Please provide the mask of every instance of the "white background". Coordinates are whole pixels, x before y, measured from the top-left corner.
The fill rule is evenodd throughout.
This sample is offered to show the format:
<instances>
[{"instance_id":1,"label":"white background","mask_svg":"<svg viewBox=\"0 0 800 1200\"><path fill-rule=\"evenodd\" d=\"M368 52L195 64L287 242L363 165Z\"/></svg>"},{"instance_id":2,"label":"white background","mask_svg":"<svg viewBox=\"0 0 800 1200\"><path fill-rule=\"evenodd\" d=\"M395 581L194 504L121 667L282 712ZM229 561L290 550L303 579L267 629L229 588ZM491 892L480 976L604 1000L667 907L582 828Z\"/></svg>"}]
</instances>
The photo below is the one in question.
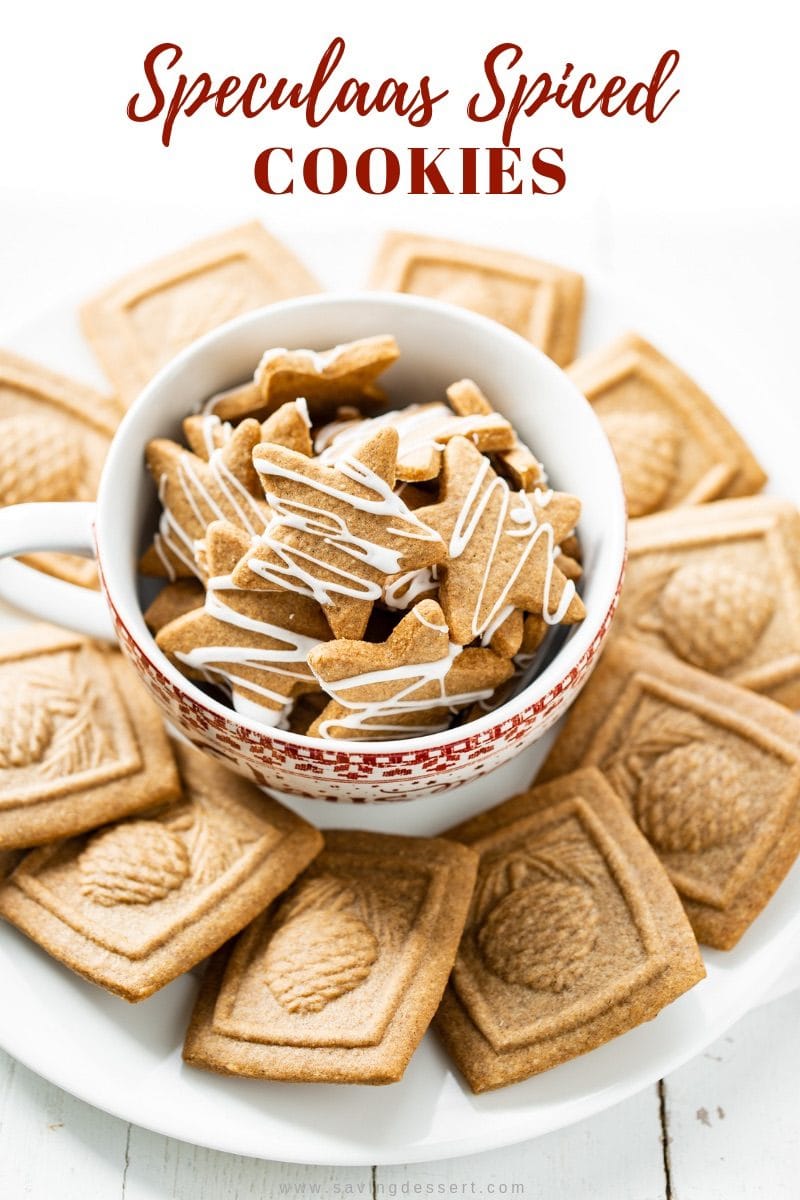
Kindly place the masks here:
<instances>
[{"instance_id":1,"label":"white background","mask_svg":"<svg viewBox=\"0 0 800 1200\"><path fill-rule=\"evenodd\" d=\"M358 285L378 231L394 224L517 247L602 275L630 298L640 329L676 354L709 387L740 372L749 381L755 410L768 398L769 424L747 431L769 466L770 446L797 441L796 291L800 270L800 168L797 155L796 47L790 5L770 0L754 5L678 1L659 7L630 2L553 4L379 3L154 3L121 6L84 2L4 6L0 60L0 339L47 308L87 293L122 271L196 236L255 215L321 270L325 286ZM520 41L528 74L561 71L566 60L599 74L647 78L663 49L680 49L679 97L657 126L624 117L576 120L548 112L518 124L514 145L564 145L568 183L556 197L366 197L350 189L338 197L265 197L252 182L252 162L264 146L335 144L350 152L371 145L499 145L497 125L474 126L464 118L465 101L481 84L481 60L495 42ZM674 1104L673 1180L681 1197L756 1195L789 1196L800 1165L796 1120L785 1120L793 1085L775 1089L782 1040L797 1046L797 1005L783 1006L736 1033L743 1068L722 1087L713 1052L668 1083L666 1111ZM65 1172L76 1176L75 1195L100 1188L153 1196L181 1195L178 1179L199 1195L236 1177L256 1195L274 1179L210 1155L188 1159L179 1147L109 1125L3 1064L0 1129L0 1195L49 1195ZM158 41L181 43L187 71L308 79L331 36L346 36L348 54L338 74L416 79L424 72L450 91L427 130L411 131L396 117L335 117L320 130L308 131L298 113L221 121L208 112L178 124L170 149L162 148L156 123L136 126L124 117L127 101L143 84L142 57ZM502 1178L543 1172L551 1195L662 1195L659 1104L653 1096L534 1147L452 1168L446 1179ZM122 1141L112 1170L97 1152L107 1135ZM52 347L31 347L32 356L54 361ZM355 230L358 254L348 255L348 232ZM21 1151L11 1168L10 1137ZM737 1120L715 1117L716 1103ZM775 1072L760 1070L762 1050ZM714 1129L694 1115L702 1107ZM409 1179L439 1179L428 1170Z\"/></svg>"}]
</instances>

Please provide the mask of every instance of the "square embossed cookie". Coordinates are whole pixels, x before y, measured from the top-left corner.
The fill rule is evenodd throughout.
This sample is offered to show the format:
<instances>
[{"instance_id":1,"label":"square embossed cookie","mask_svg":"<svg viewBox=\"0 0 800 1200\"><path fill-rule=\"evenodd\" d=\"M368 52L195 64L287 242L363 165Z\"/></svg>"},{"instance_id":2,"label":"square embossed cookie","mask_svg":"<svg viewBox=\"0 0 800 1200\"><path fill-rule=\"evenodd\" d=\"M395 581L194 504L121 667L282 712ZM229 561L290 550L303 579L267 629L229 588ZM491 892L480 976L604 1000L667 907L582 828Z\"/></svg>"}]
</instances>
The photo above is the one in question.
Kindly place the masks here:
<instances>
[{"instance_id":1,"label":"square embossed cookie","mask_svg":"<svg viewBox=\"0 0 800 1200\"><path fill-rule=\"evenodd\" d=\"M607 347L583 357L569 367L569 375L594 406L606 430L619 463L631 518L684 504L695 504L723 497L745 496L759 491L767 478L742 438L716 406L689 376L641 337L629 333Z\"/></svg>"},{"instance_id":2,"label":"square embossed cookie","mask_svg":"<svg viewBox=\"0 0 800 1200\"><path fill-rule=\"evenodd\" d=\"M322 847L322 837L316 829L239 777L190 748L176 744L184 801L89 834L46 846L30 853L0 891L0 913L50 953L82 976L131 1002L143 999L195 965L241 929L291 883Z\"/></svg>"},{"instance_id":3,"label":"square embossed cookie","mask_svg":"<svg viewBox=\"0 0 800 1200\"><path fill-rule=\"evenodd\" d=\"M800 852L800 720L778 704L689 666L667 654L621 637L608 646L599 665L570 714L538 778L549 779L581 766L598 766L621 796L662 862L680 896L699 941L721 949L731 949L768 902Z\"/></svg>"},{"instance_id":4,"label":"square embossed cookie","mask_svg":"<svg viewBox=\"0 0 800 1200\"><path fill-rule=\"evenodd\" d=\"M0 644L0 850L34 846L64 836L69 836L172 799L179 794L179 781L160 714L133 672L118 653L101 649L83 637L46 625L32 625L6 632Z\"/></svg>"},{"instance_id":5,"label":"square embossed cookie","mask_svg":"<svg viewBox=\"0 0 800 1200\"><path fill-rule=\"evenodd\" d=\"M286 298L320 290L316 281L296 258L255 221L194 243L131 273L85 304L81 310L82 330L126 406L130 404L157 370L190 342L243 312Z\"/></svg>"},{"instance_id":6,"label":"square embossed cookie","mask_svg":"<svg viewBox=\"0 0 800 1200\"><path fill-rule=\"evenodd\" d=\"M629 523L628 561L624 591L615 629L653 646L671 651L688 663L765 694L793 708L800 707L800 512L790 503L770 496L721 501L651 516Z\"/></svg>"},{"instance_id":7,"label":"square embossed cookie","mask_svg":"<svg viewBox=\"0 0 800 1200\"><path fill-rule=\"evenodd\" d=\"M257 919L229 949L211 960L187 1034L183 1057L190 1064L224 1073L294 1081L383 1084L399 1081L438 1005L455 955L472 893L477 859L472 850L443 840L343 831L325 834L325 849L277 906Z\"/></svg>"},{"instance_id":8,"label":"square embossed cookie","mask_svg":"<svg viewBox=\"0 0 800 1200\"><path fill-rule=\"evenodd\" d=\"M93 500L105 457L121 412L114 399L27 360L0 349L0 506L35 501ZM22 561L50 574L84 586L97 586L97 573L94 563L82 557L57 553L44 553L24 557Z\"/></svg>"},{"instance_id":9,"label":"square embossed cookie","mask_svg":"<svg viewBox=\"0 0 800 1200\"><path fill-rule=\"evenodd\" d=\"M511 252L474 246L406 232L393 232L386 235L372 268L369 287L418 294L458 305L500 322L536 345L561 365L571 362L576 352L583 301L583 278L575 272Z\"/></svg>"},{"instance_id":10,"label":"square embossed cookie","mask_svg":"<svg viewBox=\"0 0 800 1200\"><path fill-rule=\"evenodd\" d=\"M456 963L436 1020L437 1031L474 1092L482 1092L516 1082L587 1052L651 1018L705 975L694 936L676 894L657 859L599 770L584 770L521 794L450 831L448 835L469 845L481 855L477 885Z\"/></svg>"}]
</instances>

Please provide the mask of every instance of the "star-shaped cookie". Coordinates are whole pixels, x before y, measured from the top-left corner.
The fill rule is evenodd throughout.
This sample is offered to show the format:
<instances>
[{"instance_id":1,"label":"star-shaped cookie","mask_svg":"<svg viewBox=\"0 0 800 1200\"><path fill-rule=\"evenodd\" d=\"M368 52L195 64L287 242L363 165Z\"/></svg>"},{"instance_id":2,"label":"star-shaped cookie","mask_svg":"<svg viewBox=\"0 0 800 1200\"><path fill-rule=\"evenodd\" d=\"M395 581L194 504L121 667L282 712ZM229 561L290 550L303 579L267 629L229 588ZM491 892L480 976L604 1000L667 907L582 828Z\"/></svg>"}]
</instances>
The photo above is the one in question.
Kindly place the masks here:
<instances>
[{"instance_id":1,"label":"star-shaped cookie","mask_svg":"<svg viewBox=\"0 0 800 1200\"><path fill-rule=\"evenodd\" d=\"M308 410L305 401L301 399L284 404L261 424L260 441L280 444L303 454L310 455L312 451ZM187 417L183 423L183 431L191 450L200 457L208 460L214 451L228 443L233 435L234 427L228 422L224 422L214 413L199 413ZM261 495L261 486L257 484L257 495Z\"/></svg>"},{"instance_id":2,"label":"star-shaped cookie","mask_svg":"<svg viewBox=\"0 0 800 1200\"><path fill-rule=\"evenodd\" d=\"M573 530L580 513L580 500L564 493L516 492L492 470L488 461L469 440L458 437L448 442L444 455L440 502L416 510L415 515L438 532L448 548L448 559L439 567L440 599L454 641L465 645L480 637L488 641L515 608L543 615L551 623L571 623L581 620L586 611L572 581L567 580L555 563L559 542Z\"/></svg>"},{"instance_id":3,"label":"star-shaped cookie","mask_svg":"<svg viewBox=\"0 0 800 1200\"><path fill-rule=\"evenodd\" d=\"M208 525L215 520L227 520L252 536L262 531L269 518L267 505L253 494L258 483L251 455L261 436L261 427L257 421L247 420L236 428L227 443L214 450L207 462L168 438L150 441L146 451L147 464L158 486L162 512L153 545L142 558L139 568L146 574L176 578L194 575L203 580L206 573L197 555L197 543L202 542Z\"/></svg>"},{"instance_id":4,"label":"star-shaped cookie","mask_svg":"<svg viewBox=\"0 0 800 1200\"><path fill-rule=\"evenodd\" d=\"M204 607L191 611L162 627L156 638L158 645L185 675L230 687L234 706L240 711L257 712L259 720L279 722L292 698L306 691L316 691L318 685L306 661L310 651L331 635L320 606L312 599L289 592L242 592L226 586L232 569L247 543L247 537L238 528L224 522L213 522L206 531L205 550L209 581Z\"/></svg>"},{"instance_id":5,"label":"star-shaped cookie","mask_svg":"<svg viewBox=\"0 0 800 1200\"><path fill-rule=\"evenodd\" d=\"M319 645L309 654L309 664L323 687L334 697L308 729L312 736L365 740L389 740L447 728L452 712L491 696L494 690L514 673L511 663L484 649L464 649L452 643L441 607L433 600L421 600L398 624L383 644L358 641L338 640Z\"/></svg>"},{"instance_id":6,"label":"star-shaped cookie","mask_svg":"<svg viewBox=\"0 0 800 1200\"><path fill-rule=\"evenodd\" d=\"M356 639L363 635L374 602L379 599L388 577L441 562L446 551L440 536L419 519L394 491L398 437L396 430L388 426L330 467L270 442L258 446L253 457L273 518L233 573L233 585L247 589L284 589L313 599L322 605L335 636Z\"/></svg>"}]
</instances>

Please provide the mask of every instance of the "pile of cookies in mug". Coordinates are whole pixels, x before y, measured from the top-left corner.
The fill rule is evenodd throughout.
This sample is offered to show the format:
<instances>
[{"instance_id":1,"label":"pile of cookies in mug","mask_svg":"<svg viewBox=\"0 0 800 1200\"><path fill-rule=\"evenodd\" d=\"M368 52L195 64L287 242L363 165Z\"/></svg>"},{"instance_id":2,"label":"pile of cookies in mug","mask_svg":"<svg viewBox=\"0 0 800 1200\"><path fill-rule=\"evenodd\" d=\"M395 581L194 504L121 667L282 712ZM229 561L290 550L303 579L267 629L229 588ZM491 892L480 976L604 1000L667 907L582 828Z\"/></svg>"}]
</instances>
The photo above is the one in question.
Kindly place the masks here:
<instances>
[{"instance_id":1,"label":"pile of cookies in mug","mask_svg":"<svg viewBox=\"0 0 800 1200\"><path fill-rule=\"evenodd\" d=\"M62 963L128 1001L141 1000L208 958L183 1053L194 1067L270 1079L381 1084L398 1080L431 1021L473 1091L511 1084L588 1051L651 1017L704 976L698 944L732 948L769 901L800 849L800 662L800 518L790 503L758 494L766 479L745 444L712 402L682 371L638 337L630 336L567 367L605 424L620 463L631 516L627 580L608 646L531 789L433 839L318 831L244 780L165 735L158 712L119 653L55 628L30 625L0 643L3 715L0 734L0 913ZM1 501L90 497L115 420L154 371L187 342L240 311L316 288L305 269L257 226L246 226L152 265L86 305L83 326L118 394L111 400L15 357L0 354ZM372 283L440 297L498 318L566 365L575 357L582 285L576 274L515 255L393 234L380 252ZM279 471L309 446L308 408L284 393L282 403L239 420L216 409L185 429L199 469L240 437L245 467L260 458ZM197 541L202 578L213 579L242 564L242 530L228 519ZM346 642L374 651L381 639L363 612L323 613L329 631L312 654ZM367 380L358 412L332 412L311 465L337 471L331 447L377 413L365 409L375 387ZM209 603L196 580L176 580L149 619L163 631ZM519 496L543 494L542 478L519 482L499 455L536 451L469 440L476 455ZM457 421L481 415L502 430L502 419L466 380L447 398ZM565 561L561 596L579 574L574 507L552 542ZM39 568L91 585L91 570L67 556L34 556ZM397 430L379 454L396 460L390 496L405 488L433 492L436 478L397 481ZM442 578L435 598L418 592L412 603L433 626L445 623ZM254 586L241 594L267 615L286 590ZM149 561L168 559L175 528L162 520ZM502 655L489 639L475 653ZM394 616L387 642L408 618ZM242 697L264 708L261 692ZM405 504L412 521L423 505Z\"/></svg>"}]
</instances>

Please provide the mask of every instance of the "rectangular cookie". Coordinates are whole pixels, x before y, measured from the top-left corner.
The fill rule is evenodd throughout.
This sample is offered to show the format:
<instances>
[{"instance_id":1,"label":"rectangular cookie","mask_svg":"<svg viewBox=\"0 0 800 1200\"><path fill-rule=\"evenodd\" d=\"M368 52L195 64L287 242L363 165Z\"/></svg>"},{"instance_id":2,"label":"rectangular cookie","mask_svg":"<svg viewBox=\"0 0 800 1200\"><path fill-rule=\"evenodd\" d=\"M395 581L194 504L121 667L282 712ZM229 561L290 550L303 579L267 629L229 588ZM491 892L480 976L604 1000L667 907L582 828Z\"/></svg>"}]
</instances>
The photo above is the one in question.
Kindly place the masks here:
<instances>
[{"instance_id":1,"label":"rectangular cookie","mask_svg":"<svg viewBox=\"0 0 800 1200\"><path fill-rule=\"evenodd\" d=\"M743 439L712 401L687 374L637 334L629 333L606 347L585 356L571 365L568 374L594 407L605 428L619 463L630 517L640 517L659 510L721 498L754 494L766 483L766 476Z\"/></svg>"},{"instance_id":2,"label":"rectangular cookie","mask_svg":"<svg viewBox=\"0 0 800 1200\"><path fill-rule=\"evenodd\" d=\"M723 501L654 515L630 522L626 577L615 629L657 648L669 650L688 663L765 694L791 708L800 707L800 513L791 503L774 497L764 496Z\"/></svg>"},{"instance_id":3,"label":"rectangular cookie","mask_svg":"<svg viewBox=\"0 0 800 1200\"><path fill-rule=\"evenodd\" d=\"M5 350L0 350L0 506L36 501L93 500L110 441L122 412L114 399ZM83 586L97 586L97 569L90 559L59 553L42 553L23 557L22 561L49 574Z\"/></svg>"},{"instance_id":4,"label":"rectangular cookie","mask_svg":"<svg viewBox=\"0 0 800 1200\"><path fill-rule=\"evenodd\" d=\"M44 624L17 628L0 638L0 845L0 850L29 847L80 832L177 797L181 787L159 711L130 667L118 653L100 648L86 638Z\"/></svg>"},{"instance_id":5,"label":"rectangular cookie","mask_svg":"<svg viewBox=\"0 0 800 1200\"><path fill-rule=\"evenodd\" d=\"M583 303L583 278L576 272L515 253L406 232L391 232L385 236L371 270L369 286L377 289L417 294L458 305L497 321L533 343L562 366L573 360L577 347Z\"/></svg>"},{"instance_id":6,"label":"rectangular cookie","mask_svg":"<svg viewBox=\"0 0 800 1200\"><path fill-rule=\"evenodd\" d=\"M183 789L183 802L74 838L42 847L26 856L12 879L0 887L0 913L52 955L82 976L131 1002L142 1000L199 962L247 924L287 886L323 846L318 830L246 782L190 747L175 745Z\"/></svg>"},{"instance_id":7,"label":"rectangular cookie","mask_svg":"<svg viewBox=\"0 0 800 1200\"><path fill-rule=\"evenodd\" d=\"M582 766L597 766L624 800L665 867L681 898L698 940L720 949L732 948L768 902L800 852L800 720L778 704L690 666L671 656L625 638L617 638L609 645L592 677L570 712L538 779L547 780Z\"/></svg>"},{"instance_id":8,"label":"rectangular cookie","mask_svg":"<svg viewBox=\"0 0 800 1200\"><path fill-rule=\"evenodd\" d=\"M183 1048L188 1064L230 1074L305 1082L384 1084L399 1080L434 1014L454 960L474 884L477 859L472 850L440 839L412 838L362 832L326 832L324 850L280 904L262 915L227 949L210 961Z\"/></svg>"},{"instance_id":9,"label":"rectangular cookie","mask_svg":"<svg viewBox=\"0 0 800 1200\"><path fill-rule=\"evenodd\" d=\"M706 975L697 945L677 896L657 858L600 772L589 768L525 792L451 830L448 835L472 847L480 856L478 881L456 963L435 1023L444 1044L475 1093L515 1083L585 1053L649 1019Z\"/></svg>"},{"instance_id":10,"label":"rectangular cookie","mask_svg":"<svg viewBox=\"0 0 800 1200\"><path fill-rule=\"evenodd\" d=\"M122 278L83 306L80 313L83 332L126 406L130 405L157 370L188 344L239 314L283 299L320 290L315 279L292 253L269 235L259 222L251 222L189 245Z\"/></svg>"}]
</instances>

